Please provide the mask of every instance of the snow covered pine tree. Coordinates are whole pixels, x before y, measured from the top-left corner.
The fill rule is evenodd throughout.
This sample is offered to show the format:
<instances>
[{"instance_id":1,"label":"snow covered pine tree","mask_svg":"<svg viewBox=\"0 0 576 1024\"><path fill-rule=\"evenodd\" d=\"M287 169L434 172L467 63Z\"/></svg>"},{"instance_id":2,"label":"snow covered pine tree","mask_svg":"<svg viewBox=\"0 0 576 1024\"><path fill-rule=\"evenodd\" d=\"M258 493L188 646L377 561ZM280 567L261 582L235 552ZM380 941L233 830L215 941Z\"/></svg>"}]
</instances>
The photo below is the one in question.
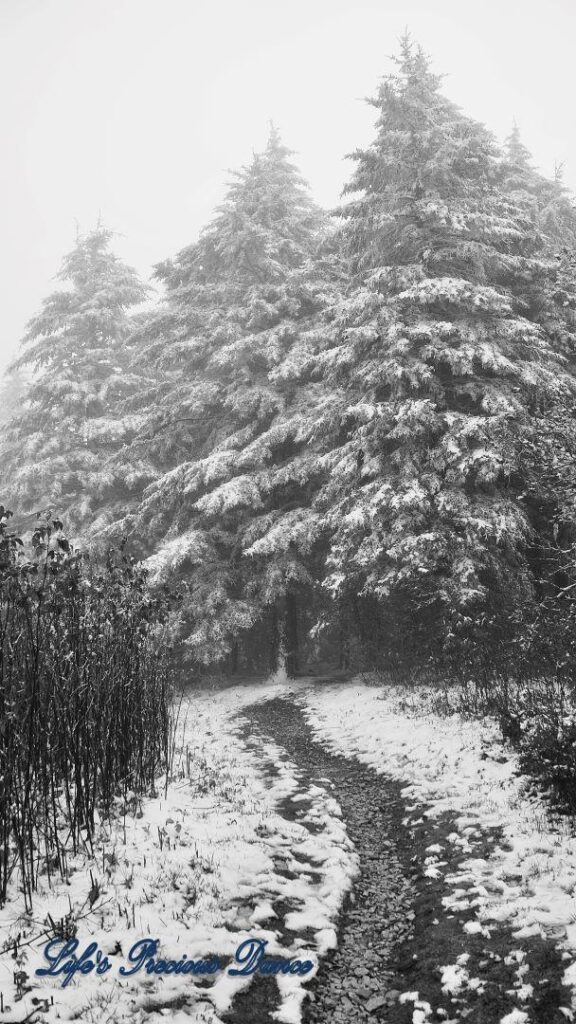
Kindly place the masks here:
<instances>
[{"instance_id":1,"label":"snow covered pine tree","mask_svg":"<svg viewBox=\"0 0 576 1024\"><path fill-rule=\"evenodd\" d=\"M420 48L404 38L395 74L384 79L373 103L378 112L377 135L370 148L355 153L356 171L346 191L352 196L341 212L346 221L342 238L352 274L352 287L341 311L338 341L317 357L328 386L340 399L317 434L326 457L326 478L315 499L315 509L329 522L331 541L326 582L340 608L348 609L349 626L380 662L422 665L457 651L459 663L496 660L503 650L513 659L515 629L540 596L533 557L539 482L550 462L546 422L555 409L563 416L574 399L575 383L565 350L574 350L574 323L558 282L558 264L546 228L541 177L539 199L523 185L484 127L465 116L440 92L440 82ZM526 451L538 451L538 460L526 461Z\"/></svg>"},{"instance_id":2,"label":"snow covered pine tree","mask_svg":"<svg viewBox=\"0 0 576 1024\"><path fill-rule=\"evenodd\" d=\"M298 596L314 589L314 563L301 506L306 505L307 475L303 465L296 471L292 457L305 449L312 423L290 379L284 379L281 370L297 340L312 336L318 314L328 303L335 264L327 251L318 256L326 225L274 129L265 150L237 174L215 218L193 245L157 268L156 275L167 290L161 309L143 318L134 336L141 362L151 382L141 401L147 416L145 429L117 456L123 465L153 467L154 476L135 515L117 524L119 532L130 532L149 559L157 580L178 576L185 590L181 624L188 650L198 662L223 661L238 667L238 656L267 670L277 665L282 644L289 672L298 668ZM293 510L290 530L285 529L287 508ZM275 523L282 517L282 531L275 531Z\"/></svg>"},{"instance_id":3,"label":"snow covered pine tree","mask_svg":"<svg viewBox=\"0 0 576 1024\"><path fill-rule=\"evenodd\" d=\"M2 442L2 494L12 507L22 512L48 506L66 522L67 533L86 531L100 510L111 516L116 502L126 502L126 482L118 475L112 477L103 470L104 460L135 429L133 418L117 419L120 397L138 384L127 366L128 309L143 301L147 291L134 272L110 251L111 233L100 227L78 239L74 248L65 258L59 276L67 286L46 298L41 312L30 321L22 344L24 350L14 367L35 369L27 389L25 408L7 427Z\"/></svg>"}]
</instances>

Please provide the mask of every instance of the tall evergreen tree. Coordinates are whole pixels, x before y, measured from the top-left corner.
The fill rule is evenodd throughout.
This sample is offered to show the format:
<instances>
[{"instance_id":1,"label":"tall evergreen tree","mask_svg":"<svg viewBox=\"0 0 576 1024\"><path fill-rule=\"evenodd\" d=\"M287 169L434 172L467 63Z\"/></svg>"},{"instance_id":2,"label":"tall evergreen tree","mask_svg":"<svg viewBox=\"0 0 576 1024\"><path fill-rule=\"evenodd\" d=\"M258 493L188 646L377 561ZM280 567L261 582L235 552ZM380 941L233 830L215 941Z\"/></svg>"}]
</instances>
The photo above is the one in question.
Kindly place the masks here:
<instances>
[{"instance_id":1,"label":"tall evergreen tree","mask_svg":"<svg viewBox=\"0 0 576 1024\"><path fill-rule=\"evenodd\" d=\"M296 591L313 585L302 549L280 547L273 560L248 561L242 553L272 527L281 510L297 505L306 480L281 468L307 445L304 409L294 410L294 384L280 373L297 341L312 331L319 311L327 304L332 270L329 256L317 257L324 221L274 129L265 150L236 175L215 218L193 245L157 268L157 277L165 286L166 298L159 311L143 320L136 335L145 370L158 385L142 396L144 408L150 400L145 429L118 457L124 463L153 467L155 476L145 492L137 516L118 524L119 530L131 530L160 576L176 572L185 584L184 627L195 658L208 661L236 654L235 638L259 624L259 646L273 664L284 631L290 667L296 666L297 616L294 606Z\"/></svg>"},{"instance_id":2,"label":"tall evergreen tree","mask_svg":"<svg viewBox=\"0 0 576 1024\"><path fill-rule=\"evenodd\" d=\"M535 515L541 480L552 461L546 447L546 421L555 409L564 413L574 397L574 379L565 355L575 342L574 326L557 288L558 270L533 193L517 180L525 174L526 155L516 143L506 161L486 129L467 117L444 96L422 50L405 37L395 73L384 79L373 102L378 114L375 143L355 153L356 168L348 189L343 238L352 277L351 291L342 308L337 342L319 358L337 399L320 432L327 473L314 504L332 534L326 583L339 607L347 607L358 631L370 640L378 630L380 650L410 661L451 649L492 654L500 642L510 644L513 618L537 602L540 566L534 566Z\"/></svg>"},{"instance_id":3,"label":"tall evergreen tree","mask_svg":"<svg viewBox=\"0 0 576 1024\"><path fill-rule=\"evenodd\" d=\"M523 243L546 255L548 262L547 271L537 282L529 278L524 298L532 316L545 326L547 337L557 354L562 356L565 368L574 374L576 370L575 332L576 324L576 211L573 198L563 184L561 168L556 167L553 179L546 178L534 168L529 152L522 142L516 123L505 145L506 186L520 206L530 212L523 222ZM545 417L539 419L537 435L523 446L523 463L525 476L529 482L524 495L533 529L530 556L538 594L556 598L569 581L564 568L569 561L568 554L576 542L576 532L573 511L576 500L576 473L573 454L576 449L576 421L572 404L556 403L547 406Z\"/></svg>"},{"instance_id":4,"label":"tall evergreen tree","mask_svg":"<svg viewBox=\"0 0 576 1024\"><path fill-rule=\"evenodd\" d=\"M555 166L553 179L547 178L534 168L530 153L522 141L518 125L514 123L512 131L505 141L504 150L505 191L515 198L518 210L523 209L524 244L542 251L548 251L557 258L560 251L573 251L576 244L576 210L573 198L565 187L562 178L562 167Z\"/></svg>"},{"instance_id":5,"label":"tall evergreen tree","mask_svg":"<svg viewBox=\"0 0 576 1024\"><path fill-rule=\"evenodd\" d=\"M128 370L129 354L126 347L130 309L143 301L147 293L134 271L111 252L111 232L100 227L78 239L72 251L65 257L59 276L64 286L44 300L42 311L29 322L22 344L23 352L15 364L16 369L31 368L34 372L27 390L25 409L10 424L3 439L2 492L19 511L49 506L66 518L67 530L85 530L99 512L126 500L126 479L104 472L104 461L139 426L138 418L118 415L121 398L138 386L137 375Z\"/></svg>"}]
</instances>

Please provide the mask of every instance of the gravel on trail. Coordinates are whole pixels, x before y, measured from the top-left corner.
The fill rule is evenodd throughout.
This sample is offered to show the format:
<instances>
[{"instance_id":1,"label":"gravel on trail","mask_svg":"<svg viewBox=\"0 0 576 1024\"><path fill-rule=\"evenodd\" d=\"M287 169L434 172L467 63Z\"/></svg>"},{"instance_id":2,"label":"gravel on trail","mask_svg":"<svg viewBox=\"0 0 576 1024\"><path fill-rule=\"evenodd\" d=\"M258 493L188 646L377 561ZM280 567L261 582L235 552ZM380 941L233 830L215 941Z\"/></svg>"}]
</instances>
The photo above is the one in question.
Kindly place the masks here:
<instances>
[{"instance_id":1,"label":"gravel on trail","mask_svg":"<svg viewBox=\"0 0 576 1024\"><path fill-rule=\"evenodd\" d=\"M570 991L562 984L563 962L553 943L539 937L515 938L505 926L490 927L488 934L464 932L464 922L475 919L473 907L460 912L447 911L441 900L448 892L443 877L431 878L424 873L428 846L442 842L458 828L452 815L426 817L426 807L408 807L402 796L402 784L355 760L330 752L316 741L299 706L290 700L279 698L244 708L245 742L258 744L259 734L272 738L297 766L303 793L311 784L327 787L340 804L345 825L359 857L360 871L339 915L337 948L322 960L317 976L306 986L310 994L304 1005L304 1024L353 1024L382 1021L392 1024L408 1024L467 1020L471 1024L497 1024L509 1013L520 1024L565 1024L568 1016L561 1008L570 1007ZM278 991L274 979L256 978L250 988L239 996L226 1020L233 1024L269 1024L278 1005ZM441 966L454 965L461 954L467 954L466 975L470 983L450 991L442 983ZM470 838L474 857L487 857L496 846L504 846L503 836L495 829ZM301 796L285 798L279 812L291 820L300 820L307 807ZM456 872L465 855L446 842L446 874ZM281 920L292 907L274 906ZM284 928L284 938L290 941L290 933Z\"/></svg>"}]
</instances>

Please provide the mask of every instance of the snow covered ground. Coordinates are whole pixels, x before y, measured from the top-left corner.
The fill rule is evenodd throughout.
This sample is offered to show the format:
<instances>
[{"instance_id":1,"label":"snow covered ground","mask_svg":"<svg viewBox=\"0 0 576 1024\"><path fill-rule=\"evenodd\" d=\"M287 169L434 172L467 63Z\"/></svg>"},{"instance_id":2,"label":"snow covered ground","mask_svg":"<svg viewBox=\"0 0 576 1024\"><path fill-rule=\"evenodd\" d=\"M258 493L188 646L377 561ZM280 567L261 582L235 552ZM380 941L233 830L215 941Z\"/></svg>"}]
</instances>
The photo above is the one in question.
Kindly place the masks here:
<instances>
[{"instance_id":1,"label":"snow covered ground","mask_svg":"<svg viewBox=\"0 0 576 1024\"><path fill-rule=\"evenodd\" d=\"M210 989L201 987L202 976L180 975L147 976L144 971L123 979L117 974L134 942L147 936L161 941L158 956L173 960L231 956L243 940L254 936L268 941L266 953L313 961L314 969L306 977L278 976L282 1000L279 1021L299 1021L304 982L314 974L320 956L336 943L335 920L356 868L356 858L341 822L338 804L323 786L309 787L306 814L320 828L312 841L304 823L287 821L274 810L279 800L300 790L296 769L272 743L254 740L249 748L237 738L243 722L234 716L257 697L274 696L281 688L274 684L261 689L241 688L214 693L190 694L181 707L174 780L166 792L160 779L156 798L134 803L124 821L122 814L113 830L102 826L94 859L86 853L69 859L69 882L50 889L41 879L32 919L24 914L21 899L15 892L0 913L0 938L5 951L20 935L17 960L8 951L0 955L0 987L5 1021L20 1021L37 1008L43 1020L77 1020L85 1024L163 1021L217 1023L238 990L250 983L251 977L233 977L219 970ZM78 955L94 941L113 966L109 973L78 976L64 988L61 977L37 978L33 971L47 964L42 955L46 937L25 945L45 931L48 913L54 922L68 916L77 923ZM313 928L312 941L296 937L290 947L283 946L274 901L289 901L292 908L285 922L296 935ZM17 1001L14 972L21 972L22 999ZM100 893L86 917L93 881ZM268 763L277 769L271 782L262 768Z\"/></svg>"},{"instance_id":2,"label":"snow covered ground","mask_svg":"<svg viewBox=\"0 0 576 1024\"><path fill-rule=\"evenodd\" d=\"M567 982L576 988L576 840L569 822L551 819L542 800L527 793L527 780L517 774L514 754L500 742L494 724L437 715L426 693L377 688L358 681L328 685L304 680L190 693L183 702L179 718L174 777L166 789L159 779L157 796L120 809L115 827L101 825L94 858L86 852L68 860L69 880L51 889L41 877L33 915L26 915L16 889L0 913L0 985L2 1021L21 1021L38 1009L43 1021L78 1020L85 1024L174 1021L218 1024L236 992L252 980L218 971L210 988L197 975L118 975L134 942L146 936L159 940L159 955L166 959L230 957L244 939L254 936L268 940L267 953L313 961L314 970L305 977L288 975L277 978L281 999L278 1021L298 1022L306 985L321 958L336 942L335 920L357 869L357 859L341 820L340 808L328 786L302 786L297 769L280 747L258 736L243 736L242 709L253 702L291 694L303 710L318 740L335 752L358 759L404 782L409 814L437 816L448 810L455 815L455 829L447 841L469 855L457 873L446 876L446 907L470 906L476 917L464 927L485 933L502 921L519 937L543 934L564 950ZM35 968L47 965L41 956L49 914L53 922L66 918L76 926L80 952L94 941L113 964L108 974L79 976L64 988L61 978L36 978ZM497 826L506 840L486 859L475 858L469 841L479 832ZM473 984L464 961L442 965L444 983L451 992ZM304 821L289 821L278 812L279 802L292 795L306 807ZM432 878L446 874L442 844L429 847L426 871ZM515 1024L525 1021L520 984ZM312 836L305 826L306 817L316 825ZM282 940L284 926L290 928L290 942Z\"/></svg>"},{"instance_id":3,"label":"snow covered ground","mask_svg":"<svg viewBox=\"0 0 576 1024\"><path fill-rule=\"evenodd\" d=\"M435 817L448 810L456 814L456 829L448 839L465 853L471 851L470 838L494 826L502 830L504 841L486 860L471 856L463 862L460 872L445 877L450 894L445 901L446 908L473 908L477 920L466 923L466 930L486 932L498 922L504 922L517 938L540 934L553 940L562 950L566 962L565 981L576 990L576 838L573 821L553 818L542 799L528 793L528 780L518 773L514 752L501 742L495 723L466 720L459 715L439 716L432 709L437 693L388 687L383 691L358 681L349 684L308 689L298 697L317 738L333 751L355 758L406 783L403 794L410 803L411 814L425 814ZM464 962L444 965L444 983L455 990L475 982L467 976ZM443 847L430 846L426 872L434 878L443 873ZM518 1024L529 1019L520 1009L513 1020ZM573 1007L564 1008L565 1017L574 1019Z\"/></svg>"}]
</instances>

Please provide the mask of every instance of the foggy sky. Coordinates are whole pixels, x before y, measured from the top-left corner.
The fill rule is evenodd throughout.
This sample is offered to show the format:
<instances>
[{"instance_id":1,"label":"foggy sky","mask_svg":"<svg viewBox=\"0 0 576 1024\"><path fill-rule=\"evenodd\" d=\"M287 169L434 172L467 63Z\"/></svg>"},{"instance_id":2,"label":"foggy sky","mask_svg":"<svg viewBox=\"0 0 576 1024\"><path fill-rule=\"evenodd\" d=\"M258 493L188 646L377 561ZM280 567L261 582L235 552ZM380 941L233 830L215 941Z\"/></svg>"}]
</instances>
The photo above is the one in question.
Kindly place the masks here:
<instances>
[{"instance_id":1,"label":"foggy sky","mask_svg":"<svg viewBox=\"0 0 576 1024\"><path fill-rule=\"evenodd\" d=\"M454 0L105 0L0 0L0 127L4 150L0 167L0 369L14 354L25 324L51 289L63 254L73 246L77 228L89 231L99 219L120 234L115 248L147 278L152 265L192 241L223 194L229 170L246 163L265 144L270 118L275 122L321 205L334 206L351 169L343 155L371 140L374 111L363 102L390 67L389 58L406 26L432 56L435 70L446 74L445 91L469 114L486 123L502 140L515 118L540 170L552 175L555 163L565 162L565 182L576 190L576 137L573 126L576 7L572 0L484 0L481 6Z\"/></svg>"}]
</instances>

